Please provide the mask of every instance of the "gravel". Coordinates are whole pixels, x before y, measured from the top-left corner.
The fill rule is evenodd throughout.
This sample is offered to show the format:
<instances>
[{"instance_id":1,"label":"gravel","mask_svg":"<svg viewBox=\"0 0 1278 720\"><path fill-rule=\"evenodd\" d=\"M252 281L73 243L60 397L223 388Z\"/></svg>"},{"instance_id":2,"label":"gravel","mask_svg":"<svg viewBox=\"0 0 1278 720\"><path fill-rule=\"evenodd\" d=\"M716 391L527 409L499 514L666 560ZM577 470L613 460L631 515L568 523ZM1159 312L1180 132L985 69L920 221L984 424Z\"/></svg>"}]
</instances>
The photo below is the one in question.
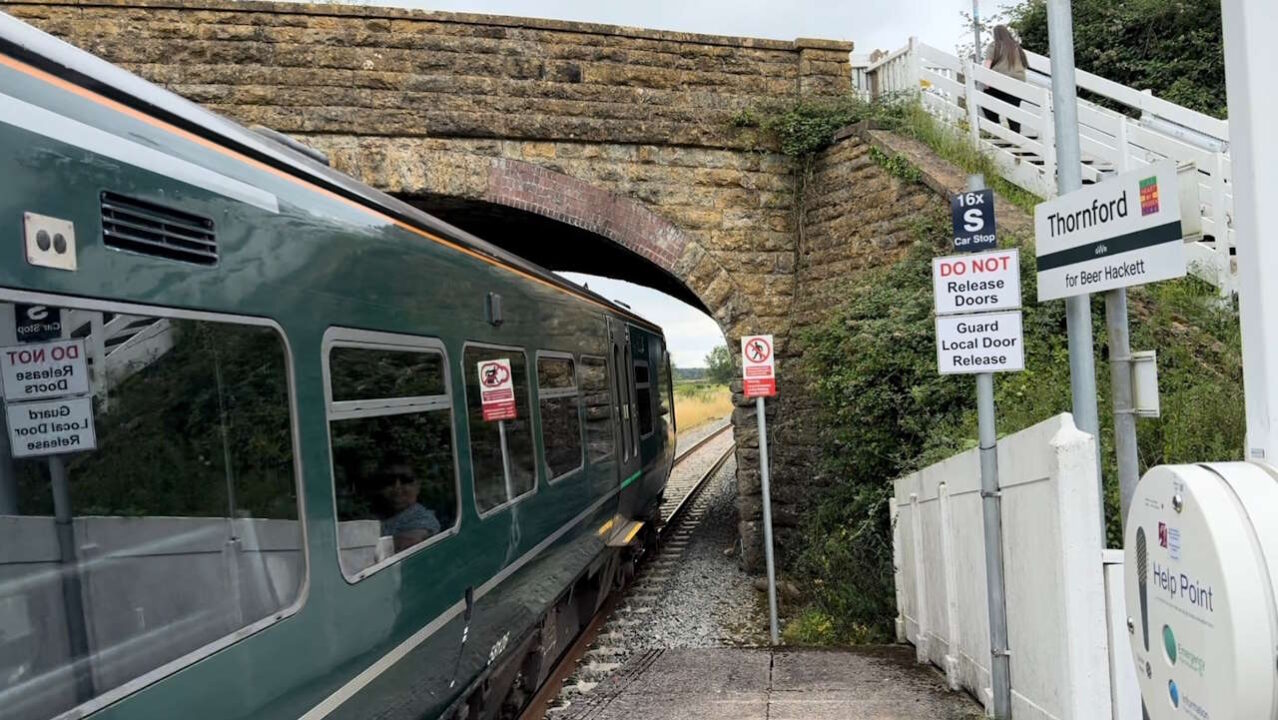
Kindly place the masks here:
<instances>
[{"instance_id":1,"label":"gravel","mask_svg":"<svg viewBox=\"0 0 1278 720\"><path fill-rule=\"evenodd\" d=\"M631 594L646 593L651 595L643 633L634 633L633 650L728 646L761 646L767 644L767 620L750 576L738 568L735 460L730 459L709 482L683 527L694 524L687 536L687 543L670 564L668 573L662 573L654 565L644 569ZM663 561L679 540L667 542L658 558ZM703 514L699 523L695 521L696 512ZM629 601L629 606L643 601Z\"/></svg>"},{"instance_id":2,"label":"gravel","mask_svg":"<svg viewBox=\"0 0 1278 720\"><path fill-rule=\"evenodd\" d=\"M686 515L666 534L659 549L643 563L638 576L602 628L547 715L550 719L563 712L575 699L589 693L633 656L655 649L767 646L767 613L750 576L738 568L735 460L730 458L709 481ZM669 485L668 500L676 500L694 480L706 472L733 442L730 432L712 442L675 469ZM707 435L718 428L712 425L703 432Z\"/></svg>"},{"instance_id":3,"label":"gravel","mask_svg":"<svg viewBox=\"0 0 1278 720\"><path fill-rule=\"evenodd\" d=\"M712 434L722 428L726 423L725 421L715 420L679 433L676 438L676 455L681 452L690 447L700 440Z\"/></svg>"}]
</instances>

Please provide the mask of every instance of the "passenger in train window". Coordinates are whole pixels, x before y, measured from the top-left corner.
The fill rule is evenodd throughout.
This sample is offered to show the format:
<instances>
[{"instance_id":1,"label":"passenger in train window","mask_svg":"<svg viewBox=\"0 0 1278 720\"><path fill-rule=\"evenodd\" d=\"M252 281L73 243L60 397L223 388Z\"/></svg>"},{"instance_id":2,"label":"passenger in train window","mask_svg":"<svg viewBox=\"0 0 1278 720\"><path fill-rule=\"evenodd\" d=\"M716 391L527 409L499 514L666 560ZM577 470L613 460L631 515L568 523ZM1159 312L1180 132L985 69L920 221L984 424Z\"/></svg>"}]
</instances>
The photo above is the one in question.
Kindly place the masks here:
<instances>
[{"instance_id":1,"label":"passenger in train window","mask_svg":"<svg viewBox=\"0 0 1278 720\"><path fill-rule=\"evenodd\" d=\"M420 504L421 480L405 458L387 458L384 471L379 477L379 503L384 518L381 522L381 536L393 538L395 553L400 552L422 542L441 531L441 525L435 513Z\"/></svg>"}]
</instances>

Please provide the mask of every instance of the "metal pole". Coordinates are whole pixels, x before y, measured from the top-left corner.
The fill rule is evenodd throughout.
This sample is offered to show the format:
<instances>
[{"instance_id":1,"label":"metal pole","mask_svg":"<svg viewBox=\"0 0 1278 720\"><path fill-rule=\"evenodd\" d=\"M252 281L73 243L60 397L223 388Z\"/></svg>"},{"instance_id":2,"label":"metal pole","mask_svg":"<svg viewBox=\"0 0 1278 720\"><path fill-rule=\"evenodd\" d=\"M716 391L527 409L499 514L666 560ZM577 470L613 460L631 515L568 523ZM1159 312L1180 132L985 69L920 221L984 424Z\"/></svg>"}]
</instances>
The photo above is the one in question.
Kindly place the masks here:
<instances>
[{"instance_id":1,"label":"metal pole","mask_svg":"<svg viewBox=\"0 0 1278 720\"><path fill-rule=\"evenodd\" d=\"M983 520L991 657L991 680L995 720L1008 720L1011 716L1010 662L1008 640L1001 518L1001 505L998 474L997 441L994 395L994 378L992 373L978 373L976 377L979 450ZM967 189L971 191L983 190L985 186L983 174L969 175Z\"/></svg>"},{"instance_id":2,"label":"metal pole","mask_svg":"<svg viewBox=\"0 0 1278 720\"><path fill-rule=\"evenodd\" d=\"M1008 644L1001 520L1001 508L999 488L993 373L976 374L983 521L991 652L991 677L995 719L1006 720L1011 717L1010 661Z\"/></svg>"},{"instance_id":3,"label":"metal pole","mask_svg":"<svg viewBox=\"0 0 1278 720\"><path fill-rule=\"evenodd\" d=\"M70 653L74 663L73 668L76 697L81 702L92 699L96 694L89 664L89 641L81 585L79 565L76 548L70 492L65 464L61 456L51 456L48 463L54 505L55 525L60 553L62 594Z\"/></svg>"},{"instance_id":4,"label":"metal pole","mask_svg":"<svg viewBox=\"0 0 1278 720\"><path fill-rule=\"evenodd\" d=\"M1268 0L1223 0L1222 8L1229 114L1229 130L1232 149L1234 205L1233 214L1236 238L1247 433L1247 458L1272 463L1278 462L1278 291L1271 279L1274 267L1278 267L1278 221L1271 210L1262 212L1262 200L1269 201L1278 189L1278 142L1274 142L1270 126L1278 111L1278 97L1272 92L1272 68L1278 65L1278 45L1273 41L1278 29L1278 6Z\"/></svg>"},{"instance_id":5,"label":"metal pole","mask_svg":"<svg viewBox=\"0 0 1278 720\"><path fill-rule=\"evenodd\" d=\"M778 622L772 524L770 503L769 466L767 443L764 397L760 396L755 399L759 442L759 456L761 479L762 507L764 529L765 557L768 587L770 631L771 642L774 646L779 644Z\"/></svg>"},{"instance_id":6,"label":"metal pole","mask_svg":"<svg viewBox=\"0 0 1278 720\"><path fill-rule=\"evenodd\" d=\"M972 21L974 36L974 63L979 66L983 61L983 55L980 24L979 17L979 0L973 0Z\"/></svg>"},{"instance_id":7,"label":"metal pole","mask_svg":"<svg viewBox=\"0 0 1278 720\"><path fill-rule=\"evenodd\" d=\"M1121 520L1125 523L1132 498L1140 478L1139 469L1136 422L1133 401L1128 311L1126 290L1122 288L1105 292L1106 315L1109 344L1109 357L1114 418L1115 445L1120 493Z\"/></svg>"},{"instance_id":8,"label":"metal pole","mask_svg":"<svg viewBox=\"0 0 1278 720\"><path fill-rule=\"evenodd\" d=\"M1055 124L1058 193L1063 195L1082 188L1081 155L1078 126L1076 81L1070 0L1047 0L1053 108ZM1075 426L1096 437L1098 478L1103 499L1103 479L1100 474L1099 429L1090 302L1090 294L1066 298L1066 314L1071 377L1072 404ZM1105 526L1104 507L1102 502L1100 519L1103 531Z\"/></svg>"}]
</instances>

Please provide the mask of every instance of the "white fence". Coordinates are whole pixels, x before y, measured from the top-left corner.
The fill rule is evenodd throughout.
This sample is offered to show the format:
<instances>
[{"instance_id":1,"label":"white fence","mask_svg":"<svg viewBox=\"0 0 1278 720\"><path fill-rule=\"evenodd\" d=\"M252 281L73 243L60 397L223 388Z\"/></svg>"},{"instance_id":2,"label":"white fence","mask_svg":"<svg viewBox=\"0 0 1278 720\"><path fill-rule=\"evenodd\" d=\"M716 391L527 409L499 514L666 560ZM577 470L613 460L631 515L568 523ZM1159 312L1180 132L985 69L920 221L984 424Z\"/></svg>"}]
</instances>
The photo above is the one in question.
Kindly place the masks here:
<instances>
[{"instance_id":1,"label":"white fence","mask_svg":"<svg viewBox=\"0 0 1278 720\"><path fill-rule=\"evenodd\" d=\"M1191 272L1221 289L1222 294L1238 291L1233 251L1231 168L1229 153L1228 123L1082 71L1076 74L1080 97L1078 112L1084 182L1099 182L1108 176L1173 158L1179 165L1194 164L1198 178L1203 237L1186 248ZM927 110L950 125L966 130L977 147L994 160L1006 180L1047 199L1056 195L1056 169L1049 58L1028 52L1030 68L1024 83L911 39L907 46L853 72L856 85L863 95L873 97L897 93L917 93ZM988 88L1005 94L1002 99L988 93Z\"/></svg>"},{"instance_id":2,"label":"white fence","mask_svg":"<svg viewBox=\"0 0 1278 720\"><path fill-rule=\"evenodd\" d=\"M1124 622L1111 633L1110 608L1123 614L1121 556L1104 555L1094 438L1076 429L1069 414L1063 414L999 441L998 455L1001 491L1006 598L1014 717L1018 720L1137 720L1140 715ZM952 688L967 690L990 706L990 647L978 450L973 449L895 481L893 516L899 639L915 644L920 662L930 662L943 669ZM1118 583L1107 588L1107 574ZM1125 694L1113 697L1115 687Z\"/></svg>"}]
</instances>

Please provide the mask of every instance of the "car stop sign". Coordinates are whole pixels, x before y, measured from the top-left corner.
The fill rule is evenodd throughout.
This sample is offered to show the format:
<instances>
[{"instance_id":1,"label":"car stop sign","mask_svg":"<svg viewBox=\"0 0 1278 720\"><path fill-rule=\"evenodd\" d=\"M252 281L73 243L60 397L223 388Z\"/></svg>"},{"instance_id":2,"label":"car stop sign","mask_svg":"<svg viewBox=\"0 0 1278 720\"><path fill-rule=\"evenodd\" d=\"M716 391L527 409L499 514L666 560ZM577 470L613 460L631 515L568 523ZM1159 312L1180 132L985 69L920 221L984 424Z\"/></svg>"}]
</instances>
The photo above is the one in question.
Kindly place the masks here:
<instances>
[{"instance_id":1,"label":"car stop sign","mask_svg":"<svg viewBox=\"0 0 1278 720\"><path fill-rule=\"evenodd\" d=\"M742 337L743 390L746 398L771 397L776 396L773 338L770 334Z\"/></svg>"}]
</instances>

